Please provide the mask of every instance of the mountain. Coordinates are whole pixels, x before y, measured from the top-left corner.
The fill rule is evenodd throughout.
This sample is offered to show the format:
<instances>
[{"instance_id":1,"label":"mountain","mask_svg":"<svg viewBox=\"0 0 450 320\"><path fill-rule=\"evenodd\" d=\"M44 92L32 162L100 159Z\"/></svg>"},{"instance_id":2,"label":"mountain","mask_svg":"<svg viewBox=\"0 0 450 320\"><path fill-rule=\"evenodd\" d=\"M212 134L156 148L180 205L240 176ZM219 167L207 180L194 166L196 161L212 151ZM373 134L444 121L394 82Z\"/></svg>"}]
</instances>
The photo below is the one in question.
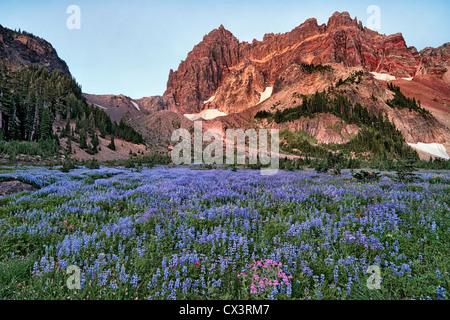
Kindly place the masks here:
<instances>
[{"instance_id":1,"label":"mountain","mask_svg":"<svg viewBox=\"0 0 450 320\"><path fill-rule=\"evenodd\" d=\"M448 45L437 49L426 49L418 53L412 48L408 48L401 33L385 36L363 27L356 19L351 19L348 12L333 14L326 25L318 25L316 19L309 19L301 25L290 32L283 34L267 34L262 41L244 42L240 43L233 35L222 26L208 34L188 55L186 60L181 63L177 71L170 71L167 89L164 95L169 101L170 109L188 113L199 112L211 106L227 113L242 111L259 102L260 94L268 87L273 87L289 68L297 64L327 64L338 63L345 67L361 67L370 72L385 73L402 78L409 78L419 74L438 73L442 74L448 65ZM208 104L203 103L209 100Z\"/></svg>"},{"instance_id":2,"label":"mountain","mask_svg":"<svg viewBox=\"0 0 450 320\"><path fill-rule=\"evenodd\" d=\"M199 114L223 115L206 121L204 127L228 128L233 127L266 127L306 133L319 143L331 143L346 144L356 137L366 124L349 123L340 113L319 113L314 118L302 117L283 123L277 123L270 118L254 121L255 115L262 110L273 113L298 106L302 101L302 97L325 91L333 98L346 97L352 106L358 103L371 114L384 113L401 133L407 143L438 143L450 148L449 106L450 102L449 42L438 48L427 48L419 52L416 48L407 46L402 34L382 35L365 27L356 18L352 19L347 12L335 12L326 24L318 25L316 18L309 19L292 31L282 34L266 34L262 41L242 42L222 26L210 32L193 49L181 63L176 71L170 70L167 88L162 97L145 98L148 104L139 111L130 107L122 114L130 123L139 128L144 137L158 137L170 144L168 133L164 128L183 124L187 118L194 119ZM394 83L396 90L387 88L387 83ZM105 100L110 109L114 105ZM111 112L120 113L112 108ZM186 126L192 126L189 120ZM155 122L163 124L155 126ZM95 99L91 96L88 101Z\"/></svg>"},{"instance_id":3,"label":"mountain","mask_svg":"<svg viewBox=\"0 0 450 320\"><path fill-rule=\"evenodd\" d=\"M65 74L70 74L67 64L61 59L60 59L52 45L43 39L23 31L15 31L5 28L0 25L0 60L9 67L32 66L44 66L51 72L55 70L59 70Z\"/></svg>"},{"instance_id":4,"label":"mountain","mask_svg":"<svg viewBox=\"0 0 450 320\"><path fill-rule=\"evenodd\" d=\"M73 158L84 159L95 157L102 160L127 159L132 154L143 154L146 148L141 135L123 121L113 122L105 111L87 103L79 86L71 75L66 63L59 58L54 48L47 41L26 32L14 31L0 26L0 163L7 154L9 161L17 158L27 159L31 156L37 159L69 156ZM112 137L116 138L117 147L112 141Z\"/></svg>"}]
</instances>

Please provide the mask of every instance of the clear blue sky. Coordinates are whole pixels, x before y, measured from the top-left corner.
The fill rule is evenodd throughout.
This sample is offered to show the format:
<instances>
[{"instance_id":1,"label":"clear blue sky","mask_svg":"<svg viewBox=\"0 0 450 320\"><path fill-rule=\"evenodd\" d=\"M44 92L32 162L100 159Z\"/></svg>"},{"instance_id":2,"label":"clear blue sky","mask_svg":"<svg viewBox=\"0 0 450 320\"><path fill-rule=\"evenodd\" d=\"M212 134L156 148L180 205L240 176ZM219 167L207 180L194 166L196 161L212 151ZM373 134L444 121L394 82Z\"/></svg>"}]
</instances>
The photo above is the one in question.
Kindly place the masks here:
<instances>
[{"instance_id":1,"label":"clear blue sky","mask_svg":"<svg viewBox=\"0 0 450 320\"><path fill-rule=\"evenodd\" d=\"M147 96L164 94L170 68L175 70L188 53L208 33L222 24L242 41L262 40L264 33L283 33L291 30L311 17L317 18L319 24L325 23L334 11L348 11L352 18L357 17L365 26L369 15L366 11L369 5L378 5L381 10L381 29L377 31L386 35L402 31L408 46L415 46L420 50L428 46L436 47L450 40L450 0L411 1L373 0L368 1L310 0L224 0L220 1L212 0L129 0L125 1L111 0L78 0L20 1L0 0L0 24L7 28L25 30L45 39L53 45L61 58L67 62L71 72L86 93L103 94L124 94L136 99ZM67 7L73 4L81 8L81 30L70 30L66 27Z\"/></svg>"}]
</instances>

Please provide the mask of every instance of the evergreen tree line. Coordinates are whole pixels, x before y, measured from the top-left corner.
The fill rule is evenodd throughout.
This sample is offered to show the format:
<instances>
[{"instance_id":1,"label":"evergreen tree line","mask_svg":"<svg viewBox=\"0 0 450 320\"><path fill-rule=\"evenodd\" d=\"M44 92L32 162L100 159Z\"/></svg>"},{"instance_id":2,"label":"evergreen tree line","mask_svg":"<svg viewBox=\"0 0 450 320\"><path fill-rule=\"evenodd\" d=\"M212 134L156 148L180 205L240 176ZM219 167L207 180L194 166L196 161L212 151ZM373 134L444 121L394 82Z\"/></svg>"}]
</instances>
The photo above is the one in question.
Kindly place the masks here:
<instances>
[{"instance_id":1,"label":"evergreen tree line","mask_svg":"<svg viewBox=\"0 0 450 320\"><path fill-rule=\"evenodd\" d=\"M350 74L351 75L344 80L343 79L339 79L335 86L337 88L342 85L351 83L352 84L358 84L361 82L364 71L360 70L361 71L354 71Z\"/></svg>"},{"instance_id":2,"label":"evergreen tree line","mask_svg":"<svg viewBox=\"0 0 450 320\"><path fill-rule=\"evenodd\" d=\"M53 141L55 145L59 146L59 138L53 131L53 125L56 120L66 120L66 125L61 133L61 137L70 137L70 140L82 142L87 140L87 135L91 136L91 141L98 146L97 130L100 131L100 137L111 135L133 143L143 143L143 137L123 121L113 123L106 112L87 103L82 94L81 88L70 75L57 71L49 72L45 67L25 67L14 70L9 70L0 61L0 140L11 141L35 141L48 140ZM73 120L76 124L76 129L72 130L70 124Z\"/></svg>"},{"instance_id":3,"label":"evergreen tree line","mask_svg":"<svg viewBox=\"0 0 450 320\"><path fill-rule=\"evenodd\" d=\"M369 152L371 157L378 159L382 159L403 158L408 156L412 153L417 154L406 145L402 134L390 120L387 115L381 112L375 113L364 107L358 102L353 105L346 97L340 94L336 93L332 95L325 91L317 92L311 96L302 95L302 104L295 107L282 110L278 110L274 113L264 110L257 113L254 118L271 118L277 123L281 123L293 121L305 117L314 118L315 114L326 113L330 113L350 124L355 124L362 128L357 136L347 143L342 145L336 146L331 145L326 148L322 146L313 146L307 141L301 141L289 146L286 150L298 149L302 151L302 155L306 155L314 157L322 158L326 157L327 152L327 148L335 149L350 155L351 151L355 153L362 159L361 153Z\"/></svg>"},{"instance_id":4,"label":"evergreen tree line","mask_svg":"<svg viewBox=\"0 0 450 320\"><path fill-rule=\"evenodd\" d=\"M408 98L404 96L399 87L392 84L393 83L388 83L387 85L390 90L394 93L394 99L388 99L386 102L391 108L404 109L408 108L410 112L413 110L419 112L423 116L430 115L429 111L421 107L421 103L419 99L418 103L415 98Z\"/></svg>"},{"instance_id":5,"label":"evergreen tree line","mask_svg":"<svg viewBox=\"0 0 450 320\"><path fill-rule=\"evenodd\" d=\"M393 125L389 120L387 116L382 114L381 111L377 114L364 107L358 102L354 105L344 96L340 94L336 94L332 98L329 93L325 91L317 92L311 96L302 95L302 104L295 107L282 110L278 110L274 113L266 110L262 110L256 113L255 117L260 119L269 118L273 119L277 124L294 121L304 117L314 118L316 114L325 113L330 113L350 124L355 124L359 126L364 125L384 130L395 131Z\"/></svg>"},{"instance_id":6,"label":"evergreen tree line","mask_svg":"<svg viewBox=\"0 0 450 320\"><path fill-rule=\"evenodd\" d=\"M302 64L301 67L304 72L311 74L315 72L333 71L333 68L329 65L325 65L325 66L320 64L316 65L312 64Z\"/></svg>"}]
</instances>

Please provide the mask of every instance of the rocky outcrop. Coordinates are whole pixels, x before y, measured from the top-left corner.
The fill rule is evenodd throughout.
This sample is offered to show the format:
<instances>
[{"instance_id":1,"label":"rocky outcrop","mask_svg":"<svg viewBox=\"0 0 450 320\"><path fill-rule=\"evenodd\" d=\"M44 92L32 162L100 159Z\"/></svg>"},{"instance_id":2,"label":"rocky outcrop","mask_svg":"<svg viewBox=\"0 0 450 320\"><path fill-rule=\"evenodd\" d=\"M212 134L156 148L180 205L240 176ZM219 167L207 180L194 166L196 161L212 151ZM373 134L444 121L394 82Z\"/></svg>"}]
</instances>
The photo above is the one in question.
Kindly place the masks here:
<instances>
[{"instance_id":1,"label":"rocky outcrop","mask_svg":"<svg viewBox=\"0 0 450 320\"><path fill-rule=\"evenodd\" d=\"M141 107L140 112L133 107L128 97L119 97L123 102L120 108L109 106L108 114L117 113L117 118L123 117L139 128L140 132L150 140L157 143L168 142L171 128L190 127L193 123L182 116L186 114L197 114L210 108L229 115L205 122L204 129L210 126L218 128L244 128L255 126L254 115L259 110L273 111L273 106L278 105L280 109L296 106L301 101L294 96L313 94L317 91L326 90L340 79L345 79L354 71L364 71L360 84L345 87L345 95L353 104L358 102L375 112L381 111L388 114L409 142L440 142L450 139L450 129L440 120L448 118L448 112L439 113L439 121L432 117L425 118L413 112L395 110L387 106L386 99L392 99L393 95L382 82L375 79L369 72L375 72L398 78L400 87L405 83L416 91L421 80L421 90L426 92L425 84L433 88L433 98L431 93L415 98L422 101L424 107L428 107L430 99L443 106L447 103L450 75L447 71L449 51L448 43L436 49L427 48L419 52L413 47L408 47L401 33L386 36L366 28L356 18L352 19L347 12L335 12L325 24L319 25L313 17L291 31L283 34L266 34L261 41L241 42L222 26L206 35L181 63L176 71L170 70L166 93L161 97L152 97L135 100ZM302 119L278 126L282 130L302 130L322 143L345 143L358 133L359 129L331 115L318 115L313 119ZM301 64L330 65L334 69L330 72L305 72ZM88 101L96 101L88 97Z\"/></svg>"},{"instance_id":2,"label":"rocky outcrop","mask_svg":"<svg viewBox=\"0 0 450 320\"><path fill-rule=\"evenodd\" d=\"M137 118L160 111L168 109L168 102L164 97L158 96L149 97L138 99L133 99L124 95L100 95L86 94L83 95L88 103L90 103L106 111L110 117L112 121L120 121L121 119L126 117L131 118Z\"/></svg>"},{"instance_id":3,"label":"rocky outcrop","mask_svg":"<svg viewBox=\"0 0 450 320\"><path fill-rule=\"evenodd\" d=\"M227 113L241 111L258 103L261 92L279 82L280 75L293 64L323 64L338 63L348 67L361 67L367 70L406 78L413 77L418 71L438 74L444 70L439 67L438 61L447 55L447 46L433 50L426 50L419 53L408 47L401 33L385 36L363 27L362 23L345 12L337 12L330 17L328 24L318 25L316 19L309 19L290 32L283 34L266 34L262 41L240 42L222 26L208 34L194 49L180 65L177 71L171 71L164 97L168 99L169 109L181 113L197 113L205 109L214 108ZM275 87L274 92L279 88Z\"/></svg>"},{"instance_id":4,"label":"rocky outcrop","mask_svg":"<svg viewBox=\"0 0 450 320\"><path fill-rule=\"evenodd\" d=\"M68 66L63 60L59 58L56 51L51 44L44 40L31 34L24 32L18 32L5 28L0 25L0 61L4 62L8 67L29 66L36 65L46 67L49 71L58 70L66 74L70 74Z\"/></svg>"},{"instance_id":5,"label":"rocky outcrop","mask_svg":"<svg viewBox=\"0 0 450 320\"><path fill-rule=\"evenodd\" d=\"M273 128L279 129L280 131L285 130L292 132L301 131L316 139L318 143L326 143L324 144L333 143L342 144L350 141L350 139L357 135L360 129L357 125L352 124L348 124L344 121L331 114L320 114L311 119L305 117L288 123L273 126Z\"/></svg>"},{"instance_id":6,"label":"rocky outcrop","mask_svg":"<svg viewBox=\"0 0 450 320\"><path fill-rule=\"evenodd\" d=\"M441 79L443 78L445 73L450 70L450 41L437 48L428 47L422 50L416 58L420 64L419 65L419 74L427 74L435 76Z\"/></svg>"},{"instance_id":7,"label":"rocky outcrop","mask_svg":"<svg viewBox=\"0 0 450 320\"><path fill-rule=\"evenodd\" d=\"M0 182L0 196L6 196L14 194L25 191L33 191L37 189L33 186L29 184L27 184L17 180L11 179L11 181L8 181Z\"/></svg>"},{"instance_id":8,"label":"rocky outcrop","mask_svg":"<svg viewBox=\"0 0 450 320\"><path fill-rule=\"evenodd\" d=\"M170 102L171 109L183 113L197 113L204 109L204 101L207 101L215 92L230 72L230 69L238 63L239 59L239 41L228 31L222 26L206 35L201 43L194 47L193 51L189 54L186 60L181 63L177 71L170 71L167 87L167 90L164 95Z\"/></svg>"}]
</instances>

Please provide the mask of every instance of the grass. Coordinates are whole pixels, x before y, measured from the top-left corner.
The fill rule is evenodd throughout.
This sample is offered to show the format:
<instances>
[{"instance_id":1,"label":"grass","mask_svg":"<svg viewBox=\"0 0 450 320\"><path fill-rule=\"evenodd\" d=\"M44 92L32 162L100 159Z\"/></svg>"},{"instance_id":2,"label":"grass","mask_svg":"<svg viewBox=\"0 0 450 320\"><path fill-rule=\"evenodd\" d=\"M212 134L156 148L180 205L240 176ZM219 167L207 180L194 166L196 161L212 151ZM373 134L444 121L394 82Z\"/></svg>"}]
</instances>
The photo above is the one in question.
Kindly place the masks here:
<instances>
[{"instance_id":1,"label":"grass","mask_svg":"<svg viewBox=\"0 0 450 320\"><path fill-rule=\"evenodd\" d=\"M360 300L448 299L450 260L449 177L448 172L420 172L422 181L409 184L393 182L385 173L379 181L358 182L347 171L338 177L309 171L281 172L276 176L262 178L256 170L191 170L187 168L145 168L140 172L132 169L102 167L98 169L75 169L67 173L46 169L20 170L10 173L20 177L34 175L41 189L34 192L0 198L0 299L172 299L260 299L301 300L305 299ZM252 292L252 279L237 274L252 274L251 265L260 260L281 262L280 270L288 276L289 286L282 284L274 292L271 286ZM65 271L69 265L80 265L83 279L83 289L74 291L66 287L67 276ZM381 290L369 290L366 286L368 265L380 265L382 281ZM254 274L271 276L271 271L260 268Z\"/></svg>"},{"instance_id":2,"label":"grass","mask_svg":"<svg viewBox=\"0 0 450 320\"><path fill-rule=\"evenodd\" d=\"M301 141L305 140L311 144L316 144L319 142L315 138L302 131L296 131L292 132L288 130L284 130L280 132L280 138L282 139L286 139L289 145L296 144L300 143Z\"/></svg>"},{"instance_id":3,"label":"grass","mask_svg":"<svg viewBox=\"0 0 450 320\"><path fill-rule=\"evenodd\" d=\"M35 256L29 255L31 256L16 258L8 258L0 262L0 300L9 299L15 296L16 291L21 289L20 286L21 283L25 283L31 276L32 268L35 260Z\"/></svg>"}]
</instances>

